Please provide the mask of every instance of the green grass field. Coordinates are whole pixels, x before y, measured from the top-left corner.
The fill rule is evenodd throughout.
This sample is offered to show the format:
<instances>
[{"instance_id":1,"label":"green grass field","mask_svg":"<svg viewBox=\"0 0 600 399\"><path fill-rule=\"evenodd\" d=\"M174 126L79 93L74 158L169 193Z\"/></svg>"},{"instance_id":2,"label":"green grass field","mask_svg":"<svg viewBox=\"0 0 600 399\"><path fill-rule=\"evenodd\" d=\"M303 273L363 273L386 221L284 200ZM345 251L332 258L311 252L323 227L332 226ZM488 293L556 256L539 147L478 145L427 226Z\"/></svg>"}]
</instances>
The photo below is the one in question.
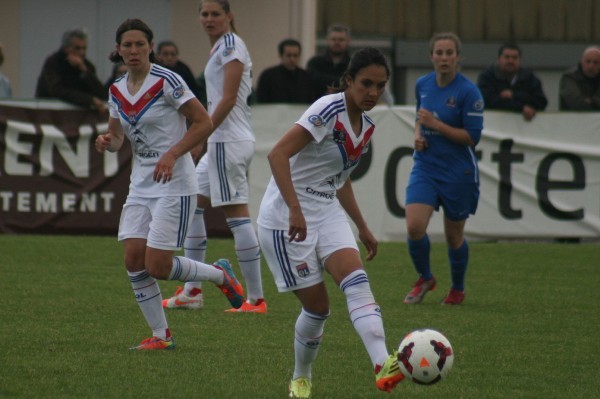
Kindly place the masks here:
<instances>
[{"instance_id":1,"label":"green grass field","mask_svg":"<svg viewBox=\"0 0 600 399\"><path fill-rule=\"evenodd\" d=\"M263 280L269 306L268 315L223 313L229 302L209 283L205 285L206 307L200 311L169 310L167 316L178 347L173 351L145 354L127 349L150 334L134 299L122 262L122 248L114 237L85 237L0 235L0 398L287 398L287 385L293 369L293 327L300 307L292 294L277 294L268 268L263 264ZM438 304L450 285L445 246L434 243L432 251L433 270L438 280L438 289L429 294L421 305L409 306L401 302L415 278L404 244L382 243L376 259L366 265L374 293L382 308L389 349L394 349L405 334L421 326L442 330L454 346L455 362L447 379L434 386L424 387L405 381L390 395L377 391L368 355L349 322L344 297L338 289L329 283L332 306L319 356L313 368L313 398L600 398L598 332L600 325L600 247L597 243L575 244L527 243L472 243L465 304L446 308ZM232 240L210 240L208 258L234 257ZM161 282L163 295L173 293L176 282Z\"/></svg>"}]
</instances>

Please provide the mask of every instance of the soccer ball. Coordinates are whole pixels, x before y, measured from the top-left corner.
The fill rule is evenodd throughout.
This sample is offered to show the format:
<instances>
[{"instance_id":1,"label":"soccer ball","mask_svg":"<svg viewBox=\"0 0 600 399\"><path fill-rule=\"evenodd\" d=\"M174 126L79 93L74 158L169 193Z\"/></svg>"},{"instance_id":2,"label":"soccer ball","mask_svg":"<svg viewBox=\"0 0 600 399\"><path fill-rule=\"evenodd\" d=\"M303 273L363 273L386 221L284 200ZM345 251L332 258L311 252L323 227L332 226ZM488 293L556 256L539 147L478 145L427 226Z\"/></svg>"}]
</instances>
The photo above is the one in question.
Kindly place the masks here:
<instances>
[{"instance_id":1,"label":"soccer ball","mask_svg":"<svg viewBox=\"0 0 600 399\"><path fill-rule=\"evenodd\" d=\"M401 372L415 383L425 385L431 385L436 383L445 378L452 367L454 358L452 346L446 337L438 331L431 329L419 329L410 333L401 341L398 351L398 362Z\"/></svg>"}]
</instances>

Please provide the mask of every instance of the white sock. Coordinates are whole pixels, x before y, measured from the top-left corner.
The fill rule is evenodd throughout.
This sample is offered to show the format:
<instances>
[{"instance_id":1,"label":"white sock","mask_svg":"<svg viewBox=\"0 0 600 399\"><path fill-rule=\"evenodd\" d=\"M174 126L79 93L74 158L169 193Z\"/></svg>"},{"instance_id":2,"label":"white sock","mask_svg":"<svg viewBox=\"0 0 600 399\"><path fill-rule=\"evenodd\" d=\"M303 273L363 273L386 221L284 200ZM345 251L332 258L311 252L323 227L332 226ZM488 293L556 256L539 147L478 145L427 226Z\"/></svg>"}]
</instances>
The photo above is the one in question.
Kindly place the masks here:
<instances>
[{"instance_id":1,"label":"white sock","mask_svg":"<svg viewBox=\"0 0 600 399\"><path fill-rule=\"evenodd\" d=\"M311 375L312 364L317 356L319 347L322 340L325 322L330 315L321 316L310 313L303 309L297 319L295 326L295 339L294 343L295 361L295 367L293 375L293 379L304 377L310 379Z\"/></svg>"},{"instance_id":2,"label":"white sock","mask_svg":"<svg viewBox=\"0 0 600 399\"><path fill-rule=\"evenodd\" d=\"M236 255L246 284L247 298L250 303L254 303L259 299L264 297L261 278L260 253L260 248L256 234L250 218L226 218L227 223L234 236Z\"/></svg>"},{"instance_id":3,"label":"white sock","mask_svg":"<svg viewBox=\"0 0 600 399\"><path fill-rule=\"evenodd\" d=\"M168 280L176 280L184 282L191 281L210 281L218 285L223 285L224 277L223 271L214 267L214 266L192 260L185 257L175 256L173 259L172 268Z\"/></svg>"},{"instance_id":4,"label":"white sock","mask_svg":"<svg viewBox=\"0 0 600 399\"><path fill-rule=\"evenodd\" d=\"M184 251L185 257L200 262L205 262L205 258L207 245L207 238L206 227L204 219L204 209L200 208L196 208L192 221L188 229L184 244ZM193 289L202 289L202 282L198 281L198 282L185 282L183 293L188 296L191 296Z\"/></svg>"},{"instance_id":5,"label":"white sock","mask_svg":"<svg viewBox=\"0 0 600 399\"><path fill-rule=\"evenodd\" d=\"M387 358L388 354L385 342L385 336L380 307L375 301L374 297L371 291L367 275L364 270L356 270L349 275L340 283L340 287L344 293L346 297L349 315L355 329L361 338L366 349L374 366L383 364Z\"/></svg>"},{"instance_id":6,"label":"white sock","mask_svg":"<svg viewBox=\"0 0 600 399\"><path fill-rule=\"evenodd\" d=\"M165 314L162 305L162 296L157 281L145 270L137 272L127 272L138 304L146 320L148 325L153 330L153 335L165 340L169 334L167 332L168 326Z\"/></svg>"}]
</instances>

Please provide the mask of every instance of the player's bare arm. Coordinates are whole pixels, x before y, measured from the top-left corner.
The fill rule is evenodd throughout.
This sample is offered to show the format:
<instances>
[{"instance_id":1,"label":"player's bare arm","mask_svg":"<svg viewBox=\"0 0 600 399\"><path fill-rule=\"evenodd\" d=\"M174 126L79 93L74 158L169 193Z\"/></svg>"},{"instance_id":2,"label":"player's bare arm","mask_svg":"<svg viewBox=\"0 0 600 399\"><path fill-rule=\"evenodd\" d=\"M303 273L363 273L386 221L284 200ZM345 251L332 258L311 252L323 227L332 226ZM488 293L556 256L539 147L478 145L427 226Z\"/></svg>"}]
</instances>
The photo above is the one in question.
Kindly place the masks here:
<instances>
[{"instance_id":1,"label":"player's bare arm","mask_svg":"<svg viewBox=\"0 0 600 399\"><path fill-rule=\"evenodd\" d=\"M223 95L221 100L214 109L211 115L213 126L213 131L218 128L234 107L236 103L239 88L242 78L244 68L244 64L237 60L229 61L223 68L224 74Z\"/></svg>"},{"instance_id":2,"label":"player's bare arm","mask_svg":"<svg viewBox=\"0 0 600 399\"><path fill-rule=\"evenodd\" d=\"M299 125L295 125L289 129L268 154L268 158L274 179L289 210L289 228L288 232L290 241L304 241L306 238L307 228L305 219L297 196L292 182L289 159L312 141L312 135L305 129Z\"/></svg>"}]
</instances>

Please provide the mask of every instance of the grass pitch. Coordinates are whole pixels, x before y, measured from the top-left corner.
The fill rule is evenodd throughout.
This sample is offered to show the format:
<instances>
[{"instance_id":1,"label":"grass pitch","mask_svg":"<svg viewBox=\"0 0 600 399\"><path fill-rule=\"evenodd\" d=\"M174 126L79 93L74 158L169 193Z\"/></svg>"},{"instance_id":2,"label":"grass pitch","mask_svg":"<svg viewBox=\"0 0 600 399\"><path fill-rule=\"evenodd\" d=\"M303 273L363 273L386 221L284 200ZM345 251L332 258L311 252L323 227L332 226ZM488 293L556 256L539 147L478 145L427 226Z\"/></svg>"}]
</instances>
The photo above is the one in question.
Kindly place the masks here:
<instances>
[{"instance_id":1,"label":"grass pitch","mask_svg":"<svg viewBox=\"0 0 600 399\"><path fill-rule=\"evenodd\" d=\"M229 302L209 283L205 284L205 308L200 311L167 310L167 316L178 347L173 351L142 353L127 350L151 334L134 299L122 262L122 248L114 237L0 235L0 398L285 398L293 367L293 327L300 308L293 294L278 294L267 267L263 263L263 281L269 307L268 315L223 313ZM313 398L592 398L600 393L598 334L600 323L600 248L599 244L507 243L472 243L465 304L451 307L439 305L449 286L449 272L444 244L432 245L432 263L439 285L420 305L408 306L401 301L416 279L404 243L381 243L377 259L366 264L372 288L383 311L388 346L391 351L410 330L423 327L437 328L448 337L455 351L455 363L447 379L429 388L404 381L391 395L377 391L368 355L349 321L343 294L328 280L332 306L319 356L313 368ZM224 257L235 259L232 240L209 240L208 260ZM178 283L161 281L163 296L170 296Z\"/></svg>"}]
</instances>

